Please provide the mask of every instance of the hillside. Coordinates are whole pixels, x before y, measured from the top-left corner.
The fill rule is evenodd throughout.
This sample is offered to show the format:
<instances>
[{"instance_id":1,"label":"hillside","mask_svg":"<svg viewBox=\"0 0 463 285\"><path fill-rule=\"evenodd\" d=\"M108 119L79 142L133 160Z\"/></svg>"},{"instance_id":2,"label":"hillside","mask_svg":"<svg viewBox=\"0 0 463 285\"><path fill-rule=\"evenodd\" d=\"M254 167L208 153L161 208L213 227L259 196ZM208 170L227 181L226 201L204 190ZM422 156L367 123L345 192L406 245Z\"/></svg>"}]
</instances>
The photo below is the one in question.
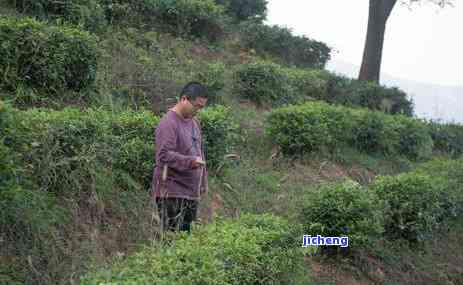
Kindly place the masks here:
<instances>
[{"instance_id":1,"label":"hillside","mask_svg":"<svg viewBox=\"0 0 463 285\"><path fill-rule=\"evenodd\" d=\"M31 1L7 1L0 1L0 242L0 284L440 284L458 284L463 282L462 252L463 248L463 127L458 124L442 124L426 122L413 117L412 104L403 90L354 80L326 71L325 66L330 57L330 47L316 39L294 36L286 28L264 26L266 1L210 0L179 1L153 0L140 2L127 0ZM191 235L160 232L159 218L149 193L154 163L154 130L163 114L176 103L182 86L193 80L206 84L209 94L208 106L198 114L204 136L209 178L209 192L201 200L199 217ZM349 236L349 247L301 247L304 235Z\"/></svg>"}]
</instances>

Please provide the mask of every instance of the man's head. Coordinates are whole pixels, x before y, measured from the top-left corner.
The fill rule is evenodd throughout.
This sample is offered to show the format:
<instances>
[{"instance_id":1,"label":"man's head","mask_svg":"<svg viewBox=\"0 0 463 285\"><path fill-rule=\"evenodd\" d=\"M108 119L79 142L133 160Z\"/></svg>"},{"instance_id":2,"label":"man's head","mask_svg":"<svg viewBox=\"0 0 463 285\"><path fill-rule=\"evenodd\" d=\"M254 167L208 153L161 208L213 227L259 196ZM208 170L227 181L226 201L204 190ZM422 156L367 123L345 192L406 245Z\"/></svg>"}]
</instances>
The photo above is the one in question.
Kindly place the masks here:
<instances>
[{"instance_id":1,"label":"man's head","mask_svg":"<svg viewBox=\"0 0 463 285\"><path fill-rule=\"evenodd\" d=\"M208 95L206 87L201 84L197 82L190 82L185 86L180 94L179 98L179 102L177 104L178 109L185 118L191 118L202 108L207 104Z\"/></svg>"}]
</instances>

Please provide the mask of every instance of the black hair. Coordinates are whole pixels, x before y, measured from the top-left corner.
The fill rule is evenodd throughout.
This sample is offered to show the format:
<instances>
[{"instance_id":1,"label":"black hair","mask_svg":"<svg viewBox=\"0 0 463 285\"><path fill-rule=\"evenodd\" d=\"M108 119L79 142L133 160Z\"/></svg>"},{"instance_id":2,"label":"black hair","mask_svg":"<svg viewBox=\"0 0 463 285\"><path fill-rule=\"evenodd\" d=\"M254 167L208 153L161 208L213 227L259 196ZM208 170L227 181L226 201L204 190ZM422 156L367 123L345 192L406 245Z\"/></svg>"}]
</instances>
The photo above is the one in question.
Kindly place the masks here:
<instances>
[{"instance_id":1,"label":"black hair","mask_svg":"<svg viewBox=\"0 0 463 285\"><path fill-rule=\"evenodd\" d=\"M186 96L189 100L194 100L198 97L208 98L208 92L206 87L200 83L198 82L189 82L189 83L185 85L181 93L180 94L179 99L183 98L182 97L182 96Z\"/></svg>"}]
</instances>

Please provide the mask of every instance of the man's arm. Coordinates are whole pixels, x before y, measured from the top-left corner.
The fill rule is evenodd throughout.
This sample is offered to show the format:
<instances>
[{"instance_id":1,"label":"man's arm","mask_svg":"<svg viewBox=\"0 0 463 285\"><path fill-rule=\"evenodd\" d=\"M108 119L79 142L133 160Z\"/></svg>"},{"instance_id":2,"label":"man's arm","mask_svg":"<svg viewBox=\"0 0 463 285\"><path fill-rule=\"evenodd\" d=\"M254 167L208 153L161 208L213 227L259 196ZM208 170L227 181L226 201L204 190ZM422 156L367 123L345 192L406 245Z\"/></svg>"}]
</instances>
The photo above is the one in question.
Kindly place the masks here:
<instances>
[{"instance_id":1,"label":"man's arm","mask_svg":"<svg viewBox=\"0 0 463 285\"><path fill-rule=\"evenodd\" d=\"M156 150L158 159L162 164L166 165L171 168L181 171L191 169L195 167L195 162L197 158L194 156L189 156L180 154L177 149L177 131L175 127L171 122L167 121L162 121L156 129Z\"/></svg>"}]
</instances>

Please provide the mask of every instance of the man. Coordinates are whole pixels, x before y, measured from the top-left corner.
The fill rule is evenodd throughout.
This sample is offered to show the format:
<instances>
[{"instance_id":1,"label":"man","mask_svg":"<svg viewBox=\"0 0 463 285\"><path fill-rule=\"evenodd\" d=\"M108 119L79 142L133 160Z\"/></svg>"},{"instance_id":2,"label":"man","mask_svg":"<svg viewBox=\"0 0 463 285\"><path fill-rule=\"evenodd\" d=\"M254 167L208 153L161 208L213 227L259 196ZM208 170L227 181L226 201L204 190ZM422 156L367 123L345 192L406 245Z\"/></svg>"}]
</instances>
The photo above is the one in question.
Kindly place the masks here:
<instances>
[{"instance_id":1,"label":"man","mask_svg":"<svg viewBox=\"0 0 463 285\"><path fill-rule=\"evenodd\" d=\"M152 189L161 219L161 230L178 230L190 232L191 223L196 220L198 205L201 196L207 192L207 174L203 149L201 132L199 123L194 117L197 112L207 104L207 89L198 82L190 82L183 89L176 105L165 114L160 121L155 131L156 151L156 165L153 176Z\"/></svg>"}]
</instances>

